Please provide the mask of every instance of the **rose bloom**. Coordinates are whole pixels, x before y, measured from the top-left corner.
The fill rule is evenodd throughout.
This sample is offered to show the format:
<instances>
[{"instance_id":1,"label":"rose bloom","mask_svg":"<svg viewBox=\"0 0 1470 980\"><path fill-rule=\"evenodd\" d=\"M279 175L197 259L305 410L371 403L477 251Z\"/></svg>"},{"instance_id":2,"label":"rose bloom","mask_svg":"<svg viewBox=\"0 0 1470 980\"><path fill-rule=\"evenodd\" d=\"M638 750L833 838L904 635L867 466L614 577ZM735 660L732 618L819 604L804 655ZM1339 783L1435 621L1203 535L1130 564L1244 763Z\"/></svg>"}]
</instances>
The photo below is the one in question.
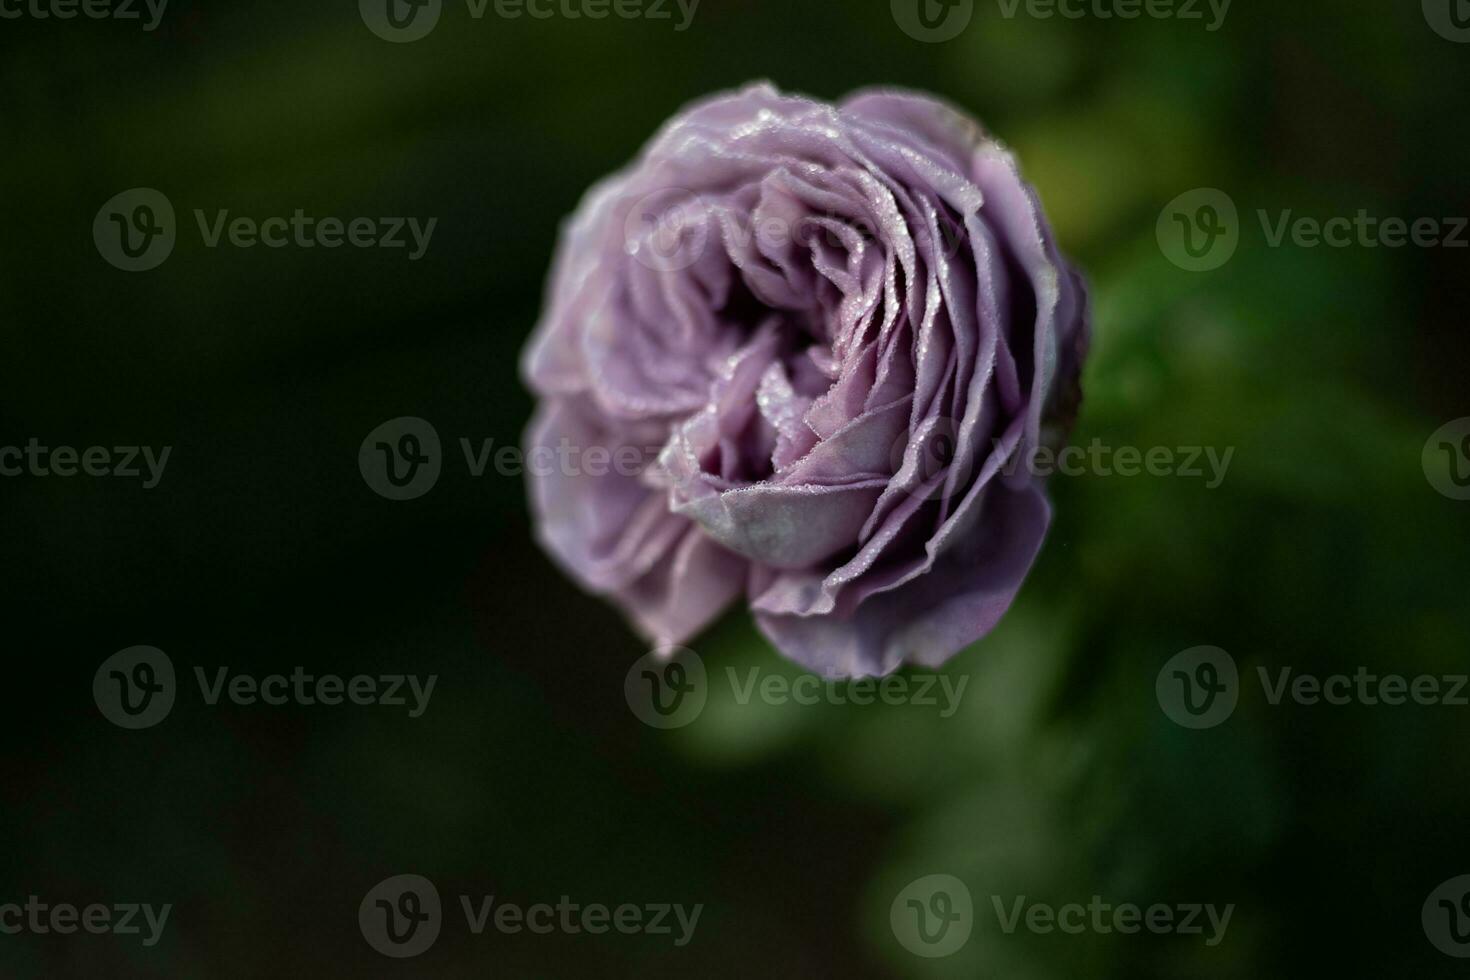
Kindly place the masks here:
<instances>
[{"instance_id":1,"label":"rose bloom","mask_svg":"<svg viewBox=\"0 0 1470 980\"><path fill-rule=\"evenodd\" d=\"M527 434L527 452L559 449L571 465L541 468L529 478L539 540L571 578L618 605L652 643L682 644L743 595L763 633L783 654L827 678L885 675L907 662L934 667L991 630L1010 605L1039 550L1051 517L1041 480L1026 466L1005 466L1064 435L1075 413L1089 333L1085 284L1058 252L1038 201L1009 151L961 113L925 95L883 89L858 92L834 106L760 85L695 103L670 120L630 167L594 186L564 230L549 283L546 309L525 354L522 372L541 402ZM641 465L581 467L574 461L594 449Z\"/></svg>"}]
</instances>

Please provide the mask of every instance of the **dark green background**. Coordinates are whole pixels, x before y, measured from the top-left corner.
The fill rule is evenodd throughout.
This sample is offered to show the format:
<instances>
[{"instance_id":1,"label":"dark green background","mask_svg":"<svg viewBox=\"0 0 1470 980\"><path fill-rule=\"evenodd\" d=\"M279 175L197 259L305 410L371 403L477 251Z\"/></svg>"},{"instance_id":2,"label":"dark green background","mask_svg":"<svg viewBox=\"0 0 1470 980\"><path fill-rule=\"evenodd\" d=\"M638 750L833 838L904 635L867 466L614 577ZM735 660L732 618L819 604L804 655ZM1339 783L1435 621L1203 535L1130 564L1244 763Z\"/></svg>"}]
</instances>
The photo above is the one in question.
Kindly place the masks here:
<instances>
[{"instance_id":1,"label":"dark green background","mask_svg":"<svg viewBox=\"0 0 1470 980\"><path fill-rule=\"evenodd\" d=\"M0 479L4 660L0 901L174 903L164 942L150 951L123 937L0 936L0 977L1002 977L1006 980L1461 975L1422 933L1419 907L1439 882L1470 871L1470 708L1267 706L1254 671L1444 673L1467 671L1466 547L1470 507L1433 491L1419 460L1432 431L1469 412L1466 250L1267 248L1255 211L1413 217L1468 215L1470 49L1435 35L1414 3L1236 0L1220 32L1196 22L1005 19L985 0L959 39L924 45L898 30L886 0L704 0L686 33L663 21L474 20L453 0L428 39L392 46L367 31L354 3L174 2L157 33L113 21L0 21L0 444L174 446L164 482L22 477ZM516 376L560 223L590 182L621 165L686 101L757 78L829 99L878 82L925 88L969 109L1014 148L1095 291L1096 337L1077 443L1236 447L1227 481L1090 477L1054 481L1057 521L1037 569L1002 628L946 668L971 683L954 719L917 708L739 707L717 697L694 726L664 734L638 724L621 697L623 674L643 648L613 612L563 579L531 542L521 481L465 473L456 440L517 442L532 405ZM428 714L361 708L207 708L190 688L193 669L439 674ZM1002 936L989 909L990 894L1048 901L1235 902L1235 919L1218 948L1188 937ZM468 936L454 895L540 901L704 903L695 942L680 951L655 936ZM203 248L193 208L237 214L438 217L430 252ZM387 961L362 942L356 905L376 881L405 871L428 875L451 907L443 937L419 960ZM116 649L156 644L187 678L180 704L159 728L129 734L106 723L90 699L92 672ZM1200 643L1225 647L1252 679L1232 720L1204 733L1177 728L1158 710L1153 679L1169 656ZM910 879L957 874L975 894L981 922L961 954L932 962L909 955L888 930L888 903ZM356 469L359 441L385 419L426 417L447 443L446 473L425 498L397 504L372 494ZM179 247L160 269L127 275L99 258L90 229L102 202L136 185L162 189L181 215ZM1154 236L1159 210L1182 191L1224 188L1242 211L1241 250L1218 272L1190 275L1165 261ZM791 674L737 612L695 644L712 671L749 666Z\"/></svg>"}]
</instances>

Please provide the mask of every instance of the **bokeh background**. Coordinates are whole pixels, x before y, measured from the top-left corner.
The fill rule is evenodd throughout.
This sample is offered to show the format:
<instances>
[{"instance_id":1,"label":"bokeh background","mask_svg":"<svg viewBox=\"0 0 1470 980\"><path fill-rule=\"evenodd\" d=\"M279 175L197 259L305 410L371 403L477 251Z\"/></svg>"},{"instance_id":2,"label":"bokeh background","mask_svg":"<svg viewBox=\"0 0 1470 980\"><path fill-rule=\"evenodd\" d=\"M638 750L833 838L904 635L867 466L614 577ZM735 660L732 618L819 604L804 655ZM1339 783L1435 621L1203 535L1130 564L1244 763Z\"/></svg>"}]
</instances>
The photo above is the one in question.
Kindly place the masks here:
<instances>
[{"instance_id":1,"label":"bokeh background","mask_svg":"<svg viewBox=\"0 0 1470 980\"><path fill-rule=\"evenodd\" d=\"M1 20L0 444L173 446L164 480L0 478L5 711L0 714L0 901L173 903L165 939L151 950L123 937L0 936L0 977L995 977L999 979L1462 975L1422 930L1420 908L1437 884L1470 871L1470 707L1269 706L1254 672L1463 674L1467 668L1469 505L1436 493L1420 461L1431 432L1469 413L1466 250L1269 247L1255 215L1442 217L1470 214L1470 131L1463 125L1470 50L1433 32L1419 3L1237 0L1217 32L1200 21L1007 18L988 0L955 40L924 44L899 29L887 0L703 0L688 30L655 20L474 19L455 1L423 41L390 45L368 30L354 3L173 2L156 32L115 21ZM685 101L758 78L826 98L879 82L928 89L971 111L1014 148L1096 294L1096 341L1076 443L1235 448L1226 481L1086 476L1053 481L1057 521L1037 567L1003 627L945 668L969 686L953 718L914 706L739 706L719 684L696 723L667 733L641 725L623 700L623 675L644 649L615 613L562 578L533 544L520 480L466 472L457 440L515 444L532 408L516 360L537 315L558 225L591 182L622 164ZM205 705L192 688L193 668L439 675L430 710ZM459 894L537 901L704 903L694 942L676 949L665 936L469 935L456 907ZM438 217L428 255L410 263L401 250L205 249L193 227L193 208L237 214ZM1002 933L989 896L1084 904L1095 893L1114 901L1236 904L1226 941L1210 949L1197 937ZM91 699L92 674L108 655L137 643L163 648L186 680L178 705L158 728L127 733L106 722ZM385 960L358 933L357 903L382 878L411 871L432 878L449 907L444 935L422 958ZM1202 643L1228 649L1248 681L1234 717L1207 732L1175 726L1155 701L1155 676L1172 655ZM409 503L384 500L358 474L357 446L372 428L398 415L429 419L446 443L445 470L433 492ZM102 202L138 185L161 189L180 213L179 246L158 270L129 275L101 260L90 233ZM936 872L960 877L976 897L975 934L953 957L923 960L895 940L888 907L907 882ZM1189 274L1167 261L1154 234L1161 208L1197 186L1224 189L1241 209L1240 250L1218 271ZM796 675L736 612L694 645L710 668Z\"/></svg>"}]
</instances>

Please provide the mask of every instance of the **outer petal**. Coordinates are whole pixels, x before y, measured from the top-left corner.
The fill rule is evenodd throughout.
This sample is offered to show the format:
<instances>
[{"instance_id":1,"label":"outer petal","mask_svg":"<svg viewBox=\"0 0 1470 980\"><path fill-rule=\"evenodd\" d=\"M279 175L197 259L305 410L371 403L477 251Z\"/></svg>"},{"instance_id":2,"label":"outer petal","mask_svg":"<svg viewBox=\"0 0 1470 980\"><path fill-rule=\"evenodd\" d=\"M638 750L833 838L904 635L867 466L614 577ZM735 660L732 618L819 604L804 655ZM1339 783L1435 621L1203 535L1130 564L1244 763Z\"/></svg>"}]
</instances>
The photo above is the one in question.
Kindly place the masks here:
<instances>
[{"instance_id":1,"label":"outer petal","mask_svg":"<svg viewBox=\"0 0 1470 980\"><path fill-rule=\"evenodd\" d=\"M1050 521L1050 509L1042 493L1034 488L1016 492L997 486L989 493L981 517L983 523L924 574L897 589L870 598L848 616L828 615L806 616L757 613L756 620L763 633L789 657L813 671L828 677L883 676L907 662L936 667L991 630L1009 608L1040 548ZM753 587L759 589L765 578L759 571L753 577Z\"/></svg>"},{"instance_id":2,"label":"outer petal","mask_svg":"<svg viewBox=\"0 0 1470 980\"><path fill-rule=\"evenodd\" d=\"M623 608L645 636L660 643L681 643L702 629L739 595L746 573L745 561L705 537L688 519L670 512L663 493L638 476L611 468L605 475L591 476L578 466L563 468L557 453L564 444L577 450L573 460L583 460L588 447L605 447L617 459L619 450L634 446L646 457L649 448L629 433L615 433L596 425L570 404L556 401L539 411L527 433L528 474L538 539L568 575L592 592L607 596Z\"/></svg>"}]
</instances>

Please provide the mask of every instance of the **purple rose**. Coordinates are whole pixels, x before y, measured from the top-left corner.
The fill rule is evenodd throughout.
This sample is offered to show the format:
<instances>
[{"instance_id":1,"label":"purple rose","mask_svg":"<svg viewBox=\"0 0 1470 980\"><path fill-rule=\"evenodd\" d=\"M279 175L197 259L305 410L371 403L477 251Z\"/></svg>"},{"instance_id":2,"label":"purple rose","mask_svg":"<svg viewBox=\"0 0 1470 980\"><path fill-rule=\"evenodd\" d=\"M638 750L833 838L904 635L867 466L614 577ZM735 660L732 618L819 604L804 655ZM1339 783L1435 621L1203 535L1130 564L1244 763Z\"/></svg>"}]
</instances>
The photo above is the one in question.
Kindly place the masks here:
<instances>
[{"instance_id":1,"label":"purple rose","mask_svg":"<svg viewBox=\"0 0 1470 980\"><path fill-rule=\"evenodd\" d=\"M546 310L524 357L524 376L542 401L527 435L539 539L570 576L618 605L657 644L683 643L743 593L761 630L784 655L828 677L883 676L907 662L935 667L989 631L1007 610L1039 549L1051 516L1040 480L1023 461L1070 426L1089 334L1085 284L1059 254L1039 203L1009 152L956 110L923 95L887 90L860 91L835 107L759 85L696 103L670 121L629 168L592 188L565 230L552 273Z\"/></svg>"}]
</instances>

